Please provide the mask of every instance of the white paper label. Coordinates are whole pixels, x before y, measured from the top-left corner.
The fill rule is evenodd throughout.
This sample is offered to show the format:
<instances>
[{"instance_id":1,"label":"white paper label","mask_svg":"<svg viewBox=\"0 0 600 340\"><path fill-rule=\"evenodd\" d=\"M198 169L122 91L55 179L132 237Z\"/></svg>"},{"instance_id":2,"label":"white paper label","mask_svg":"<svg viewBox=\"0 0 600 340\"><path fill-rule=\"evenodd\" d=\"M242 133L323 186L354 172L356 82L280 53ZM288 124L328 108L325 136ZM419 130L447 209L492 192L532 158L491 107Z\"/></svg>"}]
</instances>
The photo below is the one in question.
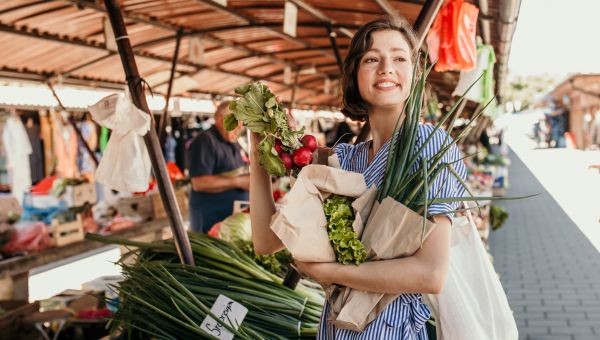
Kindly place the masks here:
<instances>
[{"instance_id":1,"label":"white paper label","mask_svg":"<svg viewBox=\"0 0 600 340\"><path fill-rule=\"evenodd\" d=\"M283 80L284 84L288 85L292 84L293 80L292 79L292 70L290 66L285 66L283 76Z\"/></svg>"},{"instance_id":2,"label":"white paper label","mask_svg":"<svg viewBox=\"0 0 600 340\"><path fill-rule=\"evenodd\" d=\"M296 5L288 1L286 1L284 9L284 21L283 32L293 37L296 37L297 18L297 14L298 10Z\"/></svg>"},{"instance_id":3,"label":"white paper label","mask_svg":"<svg viewBox=\"0 0 600 340\"><path fill-rule=\"evenodd\" d=\"M217 299L211 308L211 313L219 318L218 322L209 315L206 316L202 323L200 328L210 335L222 340L233 340L234 334L227 330L222 324L225 323L237 330L240 326L248 311L247 308L233 300L223 295L219 295Z\"/></svg>"},{"instance_id":4,"label":"white paper label","mask_svg":"<svg viewBox=\"0 0 600 340\"><path fill-rule=\"evenodd\" d=\"M204 40L198 36L194 36L189 39L188 56L189 61L196 64L202 64L204 61Z\"/></svg>"},{"instance_id":5,"label":"white paper label","mask_svg":"<svg viewBox=\"0 0 600 340\"><path fill-rule=\"evenodd\" d=\"M104 32L105 44L107 49L111 51L117 51L118 49L116 42L116 41L112 27L109 19L105 17L103 19Z\"/></svg>"},{"instance_id":6,"label":"white paper label","mask_svg":"<svg viewBox=\"0 0 600 340\"><path fill-rule=\"evenodd\" d=\"M221 5L221 6L226 7L227 7L227 0L211 0L214 2Z\"/></svg>"}]
</instances>

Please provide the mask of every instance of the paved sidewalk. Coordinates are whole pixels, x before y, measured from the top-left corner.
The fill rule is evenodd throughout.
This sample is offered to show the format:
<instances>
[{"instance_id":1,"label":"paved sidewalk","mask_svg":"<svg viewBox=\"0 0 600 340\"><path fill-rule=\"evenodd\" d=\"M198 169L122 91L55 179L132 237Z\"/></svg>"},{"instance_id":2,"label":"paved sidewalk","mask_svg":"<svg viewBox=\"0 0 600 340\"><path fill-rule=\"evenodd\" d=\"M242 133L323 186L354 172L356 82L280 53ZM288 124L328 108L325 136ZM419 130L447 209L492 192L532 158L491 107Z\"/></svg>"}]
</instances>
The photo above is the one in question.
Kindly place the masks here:
<instances>
[{"instance_id":1,"label":"paved sidewalk","mask_svg":"<svg viewBox=\"0 0 600 340\"><path fill-rule=\"evenodd\" d=\"M541 340L546 339L575 340L600 339L600 254L518 157L512 152L510 156L512 164L509 170L510 184L507 196L515 196L540 192L540 196L525 200L499 202L498 204L505 206L510 215L505 225L490 236L490 249L494 259L494 265L500 276L518 325L521 339Z\"/></svg>"}]
</instances>

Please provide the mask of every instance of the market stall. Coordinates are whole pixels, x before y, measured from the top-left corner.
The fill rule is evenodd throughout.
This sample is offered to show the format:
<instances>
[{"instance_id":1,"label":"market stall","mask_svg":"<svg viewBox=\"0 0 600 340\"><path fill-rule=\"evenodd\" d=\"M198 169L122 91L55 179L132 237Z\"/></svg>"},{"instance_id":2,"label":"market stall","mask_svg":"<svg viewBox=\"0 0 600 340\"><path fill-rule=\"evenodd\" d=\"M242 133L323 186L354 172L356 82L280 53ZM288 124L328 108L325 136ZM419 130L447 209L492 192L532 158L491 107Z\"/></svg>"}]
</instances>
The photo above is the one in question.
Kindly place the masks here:
<instances>
[{"instance_id":1,"label":"market stall","mask_svg":"<svg viewBox=\"0 0 600 340\"><path fill-rule=\"evenodd\" d=\"M120 90L127 84L135 106L146 114L151 112L146 102L146 92L165 94L167 104L173 96L210 98L216 100L235 95L233 90L252 81L261 81L291 108L312 110L302 124L323 144L340 140L344 132L328 139L325 127L344 120L338 115L319 117L313 113L318 109L333 111L338 110L341 60L347 52L349 42L357 27L378 15L400 13L416 26L423 42L443 1L361 1L361 7L339 1L327 3L296 0L265 5L238 1L221 3L208 0L180 3L160 1L142 6L127 2L105 8L100 1L56 1L42 2L21 0L0 4L0 40L11 39L11 45L36 46L29 54L0 51L1 68L0 75L4 78L51 83L56 87L65 85L92 86ZM177 121L169 118L169 104L143 137L149 154L158 189L141 195L120 198L116 204L120 213L124 211L142 217L125 229L110 232L125 243L146 233L161 241L164 229L170 225L179 260L186 264L204 263L204 256L191 251L205 240L193 235L191 245L184 228L183 209L187 207L185 189L176 193L173 187L177 179L170 175L166 162L167 125L173 130ZM478 1L481 43L475 56L489 61L480 68L488 73L483 87L459 108L457 115L468 122L489 99L495 88L501 88L505 78L507 61L519 7L518 1ZM55 247L0 262L1 275L17 285L14 296L27 297L23 288L28 269L102 246L95 242L83 239L83 220L75 215L74 223L81 223L81 228L64 227L67 232L54 232ZM430 75L431 111L427 120L433 123L458 100L455 94L473 76L459 73L461 67L447 65L446 69L438 69ZM500 195L508 183L505 164L494 157L491 149L489 155L471 163L471 184L482 194L492 193ZM262 267L252 269L254 279L269 277L283 292L282 281L264 273L275 261L270 258L255 257L251 248L245 253ZM466 153L492 125L495 113L491 112L470 134L464 147ZM313 335L315 319L312 315L305 330L298 326L297 335ZM246 239L227 249L228 254L242 253L249 243ZM247 337L265 322L258 317L242 333ZM122 318L135 325L139 320L123 311ZM61 55L60 61L41 58L46 53ZM362 126L349 123L349 129L357 135ZM286 291L292 304L303 299ZM224 238L219 225L214 228L213 236ZM136 267L124 267L132 275L141 275ZM169 290L166 286L153 292L162 297ZM91 182L72 186L71 192L80 185L96 188ZM67 241L56 241L62 234L71 235ZM289 180L284 180L279 188L287 191ZM484 209L480 218L484 221L491 212ZM168 277L159 267L153 275ZM175 280L185 284L187 278L182 274ZM184 287L177 294L187 294L191 287ZM483 237L489 228L482 222ZM318 308L311 306L311 313L318 315ZM208 301L214 302L215 296L209 294ZM82 138L73 130L72 138ZM151 249L157 246L136 244ZM301 111L296 111L296 119L302 116ZM206 316L206 310L194 315ZM60 24L68 18L70 25ZM238 261L241 255L230 255Z\"/></svg>"}]
</instances>

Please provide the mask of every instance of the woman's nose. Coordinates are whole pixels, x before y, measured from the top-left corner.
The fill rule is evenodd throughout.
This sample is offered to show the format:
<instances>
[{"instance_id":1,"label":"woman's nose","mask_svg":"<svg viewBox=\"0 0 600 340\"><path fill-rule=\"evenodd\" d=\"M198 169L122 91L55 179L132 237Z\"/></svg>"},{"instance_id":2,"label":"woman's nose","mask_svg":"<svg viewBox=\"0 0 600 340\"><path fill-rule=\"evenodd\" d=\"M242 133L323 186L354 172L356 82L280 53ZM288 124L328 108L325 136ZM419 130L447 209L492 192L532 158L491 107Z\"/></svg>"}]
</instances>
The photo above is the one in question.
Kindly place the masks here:
<instances>
[{"instance_id":1,"label":"woman's nose","mask_svg":"<svg viewBox=\"0 0 600 340\"><path fill-rule=\"evenodd\" d=\"M391 74L392 72L392 65L385 57L379 64L379 66L377 70L378 74Z\"/></svg>"}]
</instances>

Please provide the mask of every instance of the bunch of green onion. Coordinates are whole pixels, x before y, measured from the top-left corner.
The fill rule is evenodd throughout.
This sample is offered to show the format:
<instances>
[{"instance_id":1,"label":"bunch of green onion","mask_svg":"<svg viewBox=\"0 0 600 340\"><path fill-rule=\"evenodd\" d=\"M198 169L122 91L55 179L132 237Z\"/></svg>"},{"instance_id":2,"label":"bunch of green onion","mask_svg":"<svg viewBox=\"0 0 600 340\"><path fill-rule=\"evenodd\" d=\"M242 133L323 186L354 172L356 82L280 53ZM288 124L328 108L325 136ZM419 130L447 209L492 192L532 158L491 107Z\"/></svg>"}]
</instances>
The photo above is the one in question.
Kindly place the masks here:
<instances>
[{"instance_id":1,"label":"bunch of green onion","mask_svg":"<svg viewBox=\"0 0 600 340\"><path fill-rule=\"evenodd\" d=\"M258 266L252 259L228 243L202 234L190 232L189 237L195 260L196 266L180 264L174 243L170 241L147 243L113 239L88 233L87 239L109 243L115 243L140 248L130 253L138 256L136 264L130 265L121 263L125 280L117 287L121 300L119 308L111 321L111 331L121 330L133 338L179 339L212 338L199 327L208 313L216 320L219 318L210 313L210 309L218 296L222 294L245 306L249 311L239 329L235 330L227 324L222 325L240 339L252 339L315 338L324 299L313 290L302 287L292 290L282 285L282 279Z\"/></svg>"},{"instance_id":2,"label":"bunch of green onion","mask_svg":"<svg viewBox=\"0 0 600 340\"><path fill-rule=\"evenodd\" d=\"M418 72L418 63L415 63L411 85L411 93L407 99L403 110L404 114L399 117L395 127L389 150L384 181L378 192L378 200L380 201L389 196L414 211L421 213L423 217L423 233L425 230L426 220L428 216L428 208L431 204L470 201L516 199L514 198L474 197L468 187L453 167L453 163L463 161L464 157L451 163L443 162L444 155L458 142L466 136L474 124L495 97L478 110L455 139L451 140L450 135L454 127L459 114L457 109L465 99L465 95L481 77L476 80L455 103L449 111L441 117L429 136L425 139L421 146L417 148L418 128L421 114L426 107L424 98L426 79L434 65L427 65L426 55L422 66L423 72ZM443 173L448 174L455 178L471 197L454 197L438 198L439 191L433 199L428 199L427 194L438 177ZM447 123L451 119L446 128L447 135L440 149L429 159L420 156L438 130ZM461 209L442 213L447 214L466 210ZM445 176L444 183L451 177ZM469 155L464 158L473 156Z\"/></svg>"}]
</instances>

